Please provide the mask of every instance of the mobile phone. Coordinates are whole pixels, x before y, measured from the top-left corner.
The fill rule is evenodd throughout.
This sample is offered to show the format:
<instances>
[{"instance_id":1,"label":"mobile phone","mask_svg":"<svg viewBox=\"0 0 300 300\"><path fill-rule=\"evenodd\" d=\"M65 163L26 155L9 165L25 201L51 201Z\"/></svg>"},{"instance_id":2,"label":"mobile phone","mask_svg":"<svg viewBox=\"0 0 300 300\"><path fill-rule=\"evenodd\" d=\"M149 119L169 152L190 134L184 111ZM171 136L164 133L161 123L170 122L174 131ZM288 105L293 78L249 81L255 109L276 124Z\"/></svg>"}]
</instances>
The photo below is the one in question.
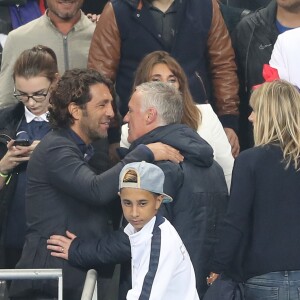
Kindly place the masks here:
<instances>
[{"instance_id":1,"label":"mobile phone","mask_svg":"<svg viewBox=\"0 0 300 300\"><path fill-rule=\"evenodd\" d=\"M13 144L13 146L29 146L31 145L31 141L27 139L17 139L19 140L15 140Z\"/></svg>"}]
</instances>

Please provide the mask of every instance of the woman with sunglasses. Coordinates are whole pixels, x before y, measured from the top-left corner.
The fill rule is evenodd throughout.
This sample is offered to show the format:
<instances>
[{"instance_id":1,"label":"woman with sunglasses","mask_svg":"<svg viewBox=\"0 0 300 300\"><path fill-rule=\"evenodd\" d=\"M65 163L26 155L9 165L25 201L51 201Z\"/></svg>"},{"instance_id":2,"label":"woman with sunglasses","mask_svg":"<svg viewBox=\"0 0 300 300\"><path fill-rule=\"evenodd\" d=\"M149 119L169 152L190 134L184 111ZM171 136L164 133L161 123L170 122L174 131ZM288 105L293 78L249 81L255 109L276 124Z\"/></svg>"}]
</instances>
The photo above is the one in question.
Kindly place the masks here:
<instances>
[{"instance_id":1,"label":"woman with sunglasses","mask_svg":"<svg viewBox=\"0 0 300 300\"><path fill-rule=\"evenodd\" d=\"M8 268L14 268L20 257L24 241L26 228L25 217L25 196L26 174L27 163L31 154L41 139L47 134L50 129L47 118L50 91L52 87L56 82L58 77L58 71L56 55L50 48L43 46L36 46L31 49L25 50L19 57L15 63L13 77L15 85L14 90L14 95L18 103L10 107L5 108L0 111L0 218L1 239L0 257L4 258L1 267Z\"/></svg>"}]
</instances>

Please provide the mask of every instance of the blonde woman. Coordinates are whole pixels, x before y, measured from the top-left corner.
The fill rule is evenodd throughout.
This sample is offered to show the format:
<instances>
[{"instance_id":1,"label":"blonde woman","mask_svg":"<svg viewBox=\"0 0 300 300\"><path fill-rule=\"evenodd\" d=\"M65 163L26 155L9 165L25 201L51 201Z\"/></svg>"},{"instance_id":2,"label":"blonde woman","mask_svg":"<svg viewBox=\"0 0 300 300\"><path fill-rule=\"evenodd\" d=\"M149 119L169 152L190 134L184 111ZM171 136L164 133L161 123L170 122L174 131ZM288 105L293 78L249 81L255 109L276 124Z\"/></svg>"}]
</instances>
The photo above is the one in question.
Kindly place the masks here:
<instances>
[{"instance_id":1,"label":"blonde woman","mask_svg":"<svg viewBox=\"0 0 300 300\"><path fill-rule=\"evenodd\" d=\"M241 265L242 279L245 283L245 300L266 299L294 300L299 299L300 281L300 240L299 236L300 230L300 93L293 85L285 81L279 80L264 84L258 89L253 92L250 102L253 111L248 119L253 123L255 147L242 152L236 160L233 172L232 186L228 210L212 269L208 282L210 283L221 273L231 274L236 266L236 257L244 244L243 257Z\"/></svg>"}]
</instances>

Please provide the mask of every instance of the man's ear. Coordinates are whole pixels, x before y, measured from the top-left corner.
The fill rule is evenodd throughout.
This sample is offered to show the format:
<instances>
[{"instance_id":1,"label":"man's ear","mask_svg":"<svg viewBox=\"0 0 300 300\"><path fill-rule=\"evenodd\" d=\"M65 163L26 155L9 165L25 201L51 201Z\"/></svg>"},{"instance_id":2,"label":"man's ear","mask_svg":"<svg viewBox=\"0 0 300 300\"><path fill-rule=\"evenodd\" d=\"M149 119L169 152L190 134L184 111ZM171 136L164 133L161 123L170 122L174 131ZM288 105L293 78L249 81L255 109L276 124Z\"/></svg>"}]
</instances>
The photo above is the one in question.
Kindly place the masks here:
<instances>
[{"instance_id":1,"label":"man's ear","mask_svg":"<svg viewBox=\"0 0 300 300\"><path fill-rule=\"evenodd\" d=\"M81 117L82 112L80 107L73 102L70 102L68 106L68 108L69 112L75 120L79 120Z\"/></svg>"},{"instance_id":2,"label":"man's ear","mask_svg":"<svg viewBox=\"0 0 300 300\"><path fill-rule=\"evenodd\" d=\"M159 195L156 200L156 210L158 210L162 203L164 196L163 195Z\"/></svg>"},{"instance_id":3,"label":"man's ear","mask_svg":"<svg viewBox=\"0 0 300 300\"><path fill-rule=\"evenodd\" d=\"M56 84L60 78L60 77L59 73L55 73L55 78L53 82Z\"/></svg>"},{"instance_id":4,"label":"man's ear","mask_svg":"<svg viewBox=\"0 0 300 300\"><path fill-rule=\"evenodd\" d=\"M146 123L147 125L151 124L157 120L157 110L155 108L151 108L151 107L147 109L146 114Z\"/></svg>"}]
</instances>

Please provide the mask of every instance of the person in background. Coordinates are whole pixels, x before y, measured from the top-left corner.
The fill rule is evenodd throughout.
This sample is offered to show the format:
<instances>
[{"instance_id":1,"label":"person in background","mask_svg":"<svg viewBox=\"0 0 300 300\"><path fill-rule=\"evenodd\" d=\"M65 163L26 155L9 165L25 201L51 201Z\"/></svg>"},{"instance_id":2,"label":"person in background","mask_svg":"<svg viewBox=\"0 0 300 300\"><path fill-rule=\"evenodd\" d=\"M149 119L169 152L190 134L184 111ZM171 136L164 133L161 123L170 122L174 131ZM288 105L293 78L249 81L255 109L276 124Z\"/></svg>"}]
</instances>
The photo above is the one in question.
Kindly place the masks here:
<instances>
[{"instance_id":1,"label":"person in background","mask_svg":"<svg viewBox=\"0 0 300 300\"><path fill-rule=\"evenodd\" d=\"M12 97L13 87L13 83L11 77L13 64L19 54L24 50L38 44L42 44L51 48L56 54L58 62L59 73L63 74L66 70L76 68L86 68L88 55L90 44L95 27L95 23L91 22L85 14L80 10L85 0L47 0L46 3L48 8L43 16L9 33L3 51L2 63L0 75L0 107L5 107L13 104L17 101ZM89 162L96 172L100 173L107 170L111 165L108 151L109 146L119 142L120 138L120 127L118 122L110 122L113 124L110 129L108 138L103 139L99 139L93 143L95 151L93 157Z\"/></svg>"},{"instance_id":2,"label":"person in background","mask_svg":"<svg viewBox=\"0 0 300 300\"><path fill-rule=\"evenodd\" d=\"M82 9L86 14L93 14L97 15L101 14L103 9L105 5L108 1L109 0L85 0L83 4Z\"/></svg>"},{"instance_id":3,"label":"person in background","mask_svg":"<svg viewBox=\"0 0 300 300\"><path fill-rule=\"evenodd\" d=\"M300 89L300 61L299 57L300 49L300 27L288 31L278 36L278 38L274 46L270 62L270 66L278 70L278 74L280 78L288 81L296 86Z\"/></svg>"},{"instance_id":4,"label":"person in background","mask_svg":"<svg viewBox=\"0 0 300 300\"><path fill-rule=\"evenodd\" d=\"M50 128L47 117L50 92L58 80L58 69L56 56L52 49L38 45L21 53L14 66L13 74L14 86L14 96L18 103L8 108L0 110L0 188L1 216L0 220L1 236L1 267L9 269L14 268L20 257L25 238L26 227L25 212L25 195L27 163L29 160L33 151L41 139L49 132Z\"/></svg>"},{"instance_id":5,"label":"person in background","mask_svg":"<svg viewBox=\"0 0 300 300\"><path fill-rule=\"evenodd\" d=\"M14 104L16 100L13 96L13 84L12 75L14 63L21 52L38 44L41 44L53 49L57 57L59 72L62 75L66 70L74 68L85 68L87 65L87 58L91 40L96 25L88 19L80 9L85 0L76 0L72 1L62 0L47 0L47 9L45 14L38 18L10 32L7 39L3 50L2 61L0 76L0 108Z\"/></svg>"},{"instance_id":6,"label":"person in background","mask_svg":"<svg viewBox=\"0 0 300 300\"><path fill-rule=\"evenodd\" d=\"M300 0L272 0L267 7L261 9L243 18L232 34L232 40L235 51L240 81L240 100L239 138L242 150L246 149L253 146L252 124L248 121L248 117L251 112L249 105L249 101L252 89L252 87L264 82L262 70L264 64L268 64L270 60L274 45L277 39L278 35L289 29L300 27Z\"/></svg>"},{"instance_id":7,"label":"person in background","mask_svg":"<svg viewBox=\"0 0 300 300\"><path fill-rule=\"evenodd\" d=\"M300 259L299 255L300 241L297 237L300 230L300 204L299 200L300 188L300 130L300 94L298 89L291 84L282 80L278 80L271 82L267 82L254 91L250 99L250 104L253 110L249 118L253 125L255 147L242 152L235 162L230 199L224 225L220 227L220 237L211 270L215 274L210 274L211 278L216 279L216 274L225 273L233 273L233 268L242 270L240 279L245 283L245 300L251 300L266 299L295 300L299 298L300 278ZM242 257L240 266L237 266L236 256Z\"/></svg>"},{"instance_id":8,"label":"person in background","mask_svg":"<svg viewBox=\"0 0 300 300\"><path fill-rule=\"evenodd\" d=\"M120 162L109 170L98 175L87 164L93 153L92 141L101 137L105 137L114 113L112 108L113 94L111 82L95 70L79 69L74 69L65 72L51 94L51 106L49 110L49 120L53 129L39 144L33 153L28 165L27 172L26 209L27 232L21 258L16 267L21 269L58 268L63 269L63 295L65 300L76 300L80 299L86 275L86 271L80 268L72 267L69 263L52 257L47 253L46 244L48 238L54 233L63 234L67 229L84 238L100 237L113 230L114 221L119 221L119 216L114 213L118 192L118 177L122 168L126 163L144 160L150 162L162 159L172 159L178 163L182 158L178 151L171 147L160 143L153 143L149 145L141 145L129 154ZM12 282L10 293L11 299L45 299L53 299L57 294L57 282L52 280L26 281L17 280ZM100 299L109 299L106 294L110 291L113 266L102 267L98 277Z\"/></svg>"},{"instance_id":9,"label":"person in background","mask_svg":"<svg viewBox=\"0 0 300 300\"><path fill-rule=\"evenodd\" d=\"M223 169L228 189L230 189L231 177L234 159L231 153L231 148L223 128L218 118L214 112L210 104L197 104L194 102L190 92L186 76L183 70L177 61L168 53L164 51L155 51L145 56L139 65L135 74L133 89L133 92L137 86L148 81L160 81L174 85L182 93L183 99L183 114L181 123L186 125L197 131L201 137L211 145L214 151L214 158L220 165ZM120 146L123 147L129 148L130 144L127 139L128 137L128 124L122 125L122 132Z\"/></svg>"},{"instance_id":10,"label":"person in background","mask_svg":"<svg viewBox=\"0 0 300 300\"><path fill-rule=\"evenodd\" d=\"M220 7L221 12L228 30L231 35L233 33L232 32L243 17L252 12L248 9L242 6L243 7L234 6L229 2L231 1L222 1L218 0Z\"/></svg>"},{"instance_id":11,"label":"person in background","mask_svg":"<svg viewBox=\"0 0 300 300\"><path fill-rule=\"evenodd\" d=\"M238 106L239 102L238 91L238 81L231 40L216 0L173 0L169 1L159 0L144 0L138 1L118 0L107 3L97 24L89 52L88 67L101 71L116 83L116 90L120 100L118 104L121 115L125 116L134 78L134 73L140 62L145 55L156 50L163 50L168 52L180 63L188 78L191 93L196 103L213 103L231 145L233 156L239 154L239 143L236 133L238 125Z\"/></svg>"},{"instance_id":12,"label":"person in background","mask_svg":"<svg viewBox=\"0 0 300 300\"><path fill-rule=\"evenodd\" d=\"M119 191L123 213L125 218L129 223L124 229L121 229L104 242L100 239L96 249L91 250L91 252L96 252L99 257L103 253L102 248L99 252L99 245L103 244L103 248L113 248L121 244L120 251L125 253L128 249L127 245L123 246L117 238L124 231L130 240L132 257L131 261L132 271L132 288L127 292L126 300L132 300L147 296L148 299L199 300L196 288L196 283L194 270L188 253L183 243L175 229L168 220L161 216L158 211L162 203L168 203L172 201L172 197L166 195L163 191L163 185L165 177L163 172L158 166L144 162L126 164L120 173L119 182ZM70 245L76 237L69 232L67 233L72 239L66 237L54 235L49 238L47 247L53 256L68 259ZM95 247L95 242L86 241L83 246ZM63 254L61 251L61 247L65 250ZM80 245L76 250L80 252Z\"/></svg>"},{"instance_id":13,"label":"person in background","mask_svg":"<svg viewBox=\"0 0 300 300\"><path fill-rule=\"evenodd\" d=\"M220 0L221 3L227 6L230 6L234 8L247 9L254 11L260 8L266 7L272 0Z\"/></svg>"}]
</instances>

